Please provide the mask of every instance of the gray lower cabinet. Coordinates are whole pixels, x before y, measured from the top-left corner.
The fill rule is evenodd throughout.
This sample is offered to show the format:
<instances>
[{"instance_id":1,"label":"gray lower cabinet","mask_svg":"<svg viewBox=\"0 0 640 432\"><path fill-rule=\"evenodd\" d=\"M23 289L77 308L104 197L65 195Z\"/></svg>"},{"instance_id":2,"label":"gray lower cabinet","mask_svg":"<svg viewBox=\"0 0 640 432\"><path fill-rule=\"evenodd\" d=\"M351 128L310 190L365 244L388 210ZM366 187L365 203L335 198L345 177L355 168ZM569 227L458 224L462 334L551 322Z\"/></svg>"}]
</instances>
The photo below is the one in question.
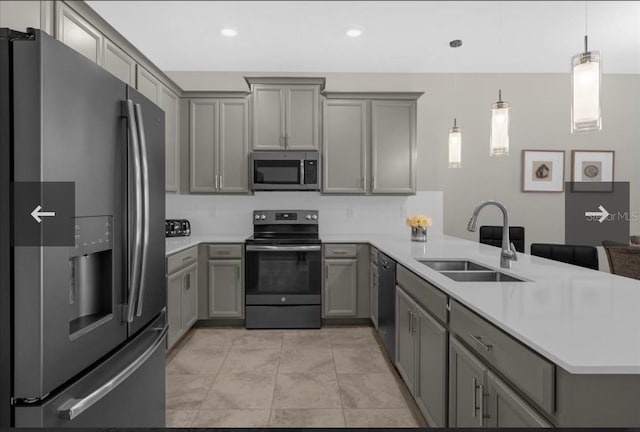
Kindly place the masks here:
<instances>
[{"instance_id":1,"label":"gray lower cabinet","mask_svg":"<svg viewBox=\"0 0 640 432\"><path fill-rule=\"evenodd\" d=\"M347 259L324 259L325 275L324 282L323 309L325 317L351 317L355 318L357 315L357 259L353 258Z\"/></svg>"},{"instance_id":2,"label":"gray lower cabinet","mask_svg":"<svg viewBox=\"0 0 640 432\"><path fill-rule=\"evenodd\" d=\"M377 263L372 261L370 264L370 279L371 283L370 288L370 317L373 324L375 328L378 328L378 292L379 282L378 267Z\"/></svg>"},{"instance_id":3,"label":"gray lower cabinet","mask_svg":"<svg viewBox=\"0 0 640 432\"><path fill-rule=\"evenodd\" d=\"M450 370L449 427L554 427L507 384L487 368L484 363L462 345L455 337L451 336L450 341Z\"/></svg>"},{"instance_id":4,"label":"gray lower cabinet","mask_svg":"<svg viewBox=\"0 0 640 432\"><path fill-rule=\"evenodd\" d=\"M242 259L210 259L208 264L209 298L209 318L244 318L244 297L242 263Z\"/></svg>"},{"instance_id":5,"label":"gray lower cabinet","mask_svg":"<svg viewBox=\"0 0 640 432\"><path fill-rule=\"evenodd\" d=\"M425 417L430 427L445 427L447 423L446 413L447 377L447 329L421 307L404 291L400 287L396 287L396 366L401 376L414 397L419 408Z\"/></svg>"},{"instance_id":6,"label":"gray lower cabinet","mask_svg":"<svg viewBox=\"0 0 640 432\"><path fill-rule=\"evenodd\" d=\"M414 194L416 190L416 174L417 152L416 127L417 100L422 93L365 93L323 92L326 97L323 103L323 132L322 139L323 165L322 193L355 194Z\"/></svg>"},{"instance_id":7,"label":"gray lower cabinet","mask_svg":"<svg viewBox=\"0 0 640 432\"><path fill-rule=\"evenodd\" d=\"M208 98L206 99L191 99L189 105L190 181L190 192L223 193L248 193L248 164L249 140L248 106L245 98Z\"/></svg>"},{"instance_id":8,"label":"gray lower cabinet","mask_svg":"<svg viewBox=\"0 0 640 432\"><path fill-rule=\"evenodd\" d=\"M167 312L169 328L168 332L167 347L169 349L190 329L197 320L198 280L197 247L194 254L186 255L183 253L168 258L169 262L175 258L179 262L183 260L186 263L192 263L170 274L167 279Z\"/></svg>"}]
</instances>

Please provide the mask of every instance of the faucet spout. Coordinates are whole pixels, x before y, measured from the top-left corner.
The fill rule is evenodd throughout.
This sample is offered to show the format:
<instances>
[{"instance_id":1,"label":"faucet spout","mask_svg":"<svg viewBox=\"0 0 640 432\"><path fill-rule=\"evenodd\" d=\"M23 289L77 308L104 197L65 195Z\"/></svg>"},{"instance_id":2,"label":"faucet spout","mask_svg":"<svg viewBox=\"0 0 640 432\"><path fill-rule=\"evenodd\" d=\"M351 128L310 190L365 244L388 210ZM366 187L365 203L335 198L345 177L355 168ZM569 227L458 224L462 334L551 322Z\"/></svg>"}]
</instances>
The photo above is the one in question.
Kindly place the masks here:
<instances>
[{"instance_id":1,"label":"faucet spout","mask_svg":"<svg viewBox=\"0 0 640 432\"><path fill-rule=\"evenodd\" d=\"M501 211L503 216L503 229L500 265L503 268L509 269L512 261L517 261L517 254L514 245L511 243L509 235L509 218L507 209L502 203L492 200L487 200L478 204L474 210L471 218L468 223L467 230L474 233L477 229L477 221L480 211L485 207L491 205L498 207Z\"/></svg>"}]
</instances>

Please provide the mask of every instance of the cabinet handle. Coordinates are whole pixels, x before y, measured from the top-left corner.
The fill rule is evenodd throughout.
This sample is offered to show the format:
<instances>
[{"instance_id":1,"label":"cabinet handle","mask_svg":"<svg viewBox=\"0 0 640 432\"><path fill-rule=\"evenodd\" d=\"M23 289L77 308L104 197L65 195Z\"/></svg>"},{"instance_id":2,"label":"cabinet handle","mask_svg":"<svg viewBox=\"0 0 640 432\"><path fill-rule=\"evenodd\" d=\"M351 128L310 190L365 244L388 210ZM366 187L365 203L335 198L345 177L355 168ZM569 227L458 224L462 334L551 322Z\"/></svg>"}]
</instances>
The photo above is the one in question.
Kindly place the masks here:
<instances>
[{"instance_id":1,"label":"cabinet handle","mask_svg":"<svg viewBox=\"0 0 640 432\"><path fill-rule=\"evenodd\" d=\"M348 254L348 251L346 250L334 250L333 253L337 255L341 255Z\"/></svg>"},{"instance_id":2,"label":"cabinet handle","mask_svg":"<svg viewBox=\"0 0 640 432\"><path fill-rule=\"evenodd\" d=\"M376 189L376 177L374 176L372 176L372 188L375 189Z\"/></svg>"},{"instance_id":3,"label":"cabinet handle","mask_svg":"<svg viewBox=\"0 0 640 432\"><path fill-rule=\"evenodd\" d=\"M472 381L473 386L472 391L473 391L472 404L472 411L473 409L472 415L474 418L477 417L477 411L479 408L477 405L477 391L478 387L476 378L473 378L473 383Z\"/></svg>"},{"instance_id":4,"label":"cabinet handle","mask_svg":"<svg viewBox=\"0 0 640 432\"><path fill-rule=\"evenodd\" d=\"M412 334L416 332L417 316L418 315L412 314ZM414 321L415 319L415 323Z\"/></svg>"},{"instance_id":5,"label":"cabinet handle","mask_svg":"<svg viewBox=\"0 0 640 432\"><path fill-rule=\"evenodd\" d=\"M407 311L409 319L409 327L408 332L410 336L412 333L412 325L413 321L412 317L412 313L410 309L407 310Z\"/></svg>"},{"instance_id":6,"label":"cabinet handle","mask_svg":"<svg viewBox=\"0 0 640 432\"><path fill-rule=\"evenodd\" d=\"M481 384L479 387L480 393L480 405L479 409L480 411L481 419L489 418L489 416L484 414L484 395L485 397L484 390L484 385ZM485 421L481 422L484 423L484 422Z\"/></svg>"},{"instance_id":7,"label":"cabinet handle","mask_svg":"<svg viewBox=\"0 0 640 432\"><path fill-rule=\"evenodd\" d=\"M482 336L474 336L473 334L469 333L468 334L468 335L473 341L482 346L485 350L486 351L491 351L493 347L493 345L491 344L486 344L482 342L481 337Z\"/></svg>"},{"instance_id":8,"label":"cabinet handle","mask_svg":"<svg viewBox=\"0 0 640 432\"><path fill-rule=\"evenodd\" d=\"M187 274L186 277L186 285L185 289L188 290L190 289L190 278L191 274Z\"/></svg>"},{"instance_id":9,"label":"cabinet handle","mask_svg":"<svg viewBox=\"0 0 640 432\"><path fill-rule=\"evenodd\" d=\"M183 262L188 260L192 259L192 256L186 256L188 257L183 257L182 260Z\"/></svg>"},{"instance_id":10,"label":"cabinet handle","mask_svg":"<svg viewBox=\"0 0 640 432\"><path fill-rule=\"evenodd\" d=\"M219 175L219 189L222 189L223 187L223 179L222 175Z\"/></svg>"},{"instance_id":11,"label":"cabinet handle","mask_svg":"<svg viewBox=\"0 0 640 432\"><path fill-rule=\"evenodd\" d=\"M217 191L218 187L218 175L215 175L215 188Z\"/></svg>"},{"instance_id":12,"label":"cabinet handle","mask_svg":"<svg viewBox=\"0 0 640 432\"><path fill-rule=\"evenodd\" d=\"M362 179L362 187L365 191L366 189L366 176L363 176Z\"/></svg>"}]
</instances>

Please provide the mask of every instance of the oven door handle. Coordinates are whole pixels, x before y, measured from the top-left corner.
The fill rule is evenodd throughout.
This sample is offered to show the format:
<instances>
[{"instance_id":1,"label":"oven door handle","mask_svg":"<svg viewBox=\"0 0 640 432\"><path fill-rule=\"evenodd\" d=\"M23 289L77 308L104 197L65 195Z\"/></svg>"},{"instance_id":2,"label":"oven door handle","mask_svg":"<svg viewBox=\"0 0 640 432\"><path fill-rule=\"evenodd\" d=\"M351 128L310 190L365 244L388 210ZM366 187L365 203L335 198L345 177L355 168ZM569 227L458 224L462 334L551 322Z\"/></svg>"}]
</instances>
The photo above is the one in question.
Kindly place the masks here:
<instances>
[{"instance_id":1,"label":"oven door handle","mask_svg":"<svg viewBox=\"0 0 640 432\"><path fill-rule=\"evenodd\" d=\"M251 252L255 251L264 252L302 252L321 251L321 245L246 245L246 251Z\"/></svg>"}]
</instances>

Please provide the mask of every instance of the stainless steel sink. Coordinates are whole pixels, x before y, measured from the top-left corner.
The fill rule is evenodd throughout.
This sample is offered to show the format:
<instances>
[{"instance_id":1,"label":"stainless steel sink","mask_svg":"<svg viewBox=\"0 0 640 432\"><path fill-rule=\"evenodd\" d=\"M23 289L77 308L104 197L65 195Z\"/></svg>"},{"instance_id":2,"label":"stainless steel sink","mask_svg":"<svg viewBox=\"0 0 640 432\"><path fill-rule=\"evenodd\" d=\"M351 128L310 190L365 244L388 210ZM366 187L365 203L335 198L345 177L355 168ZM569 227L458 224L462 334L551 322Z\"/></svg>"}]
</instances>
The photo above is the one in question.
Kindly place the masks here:
<instances>
[{"instance_id":1,"label":"stainless steel sink","mask_svg":"<svg viewBox=\"0 0 640 432\"><path fill-rule=\"evenodd\" d=\"M473 271L477 270L492 271L492 269L488 267L483 266L474 262L463 260L418 260L423 264L433 269L441 272L444 271Z\"/></svg>"},{"instance_id":2,"label":"stainless steel sink","mask_svg":"<svg viewBox=\"0 0 640 432\"><path fill-rule=\"evenodd\" d=\"M496 271L485 271L442 271L439 273L459 282L525 282L525 281L507 274Z\"/></svg>"}]
</instances>

